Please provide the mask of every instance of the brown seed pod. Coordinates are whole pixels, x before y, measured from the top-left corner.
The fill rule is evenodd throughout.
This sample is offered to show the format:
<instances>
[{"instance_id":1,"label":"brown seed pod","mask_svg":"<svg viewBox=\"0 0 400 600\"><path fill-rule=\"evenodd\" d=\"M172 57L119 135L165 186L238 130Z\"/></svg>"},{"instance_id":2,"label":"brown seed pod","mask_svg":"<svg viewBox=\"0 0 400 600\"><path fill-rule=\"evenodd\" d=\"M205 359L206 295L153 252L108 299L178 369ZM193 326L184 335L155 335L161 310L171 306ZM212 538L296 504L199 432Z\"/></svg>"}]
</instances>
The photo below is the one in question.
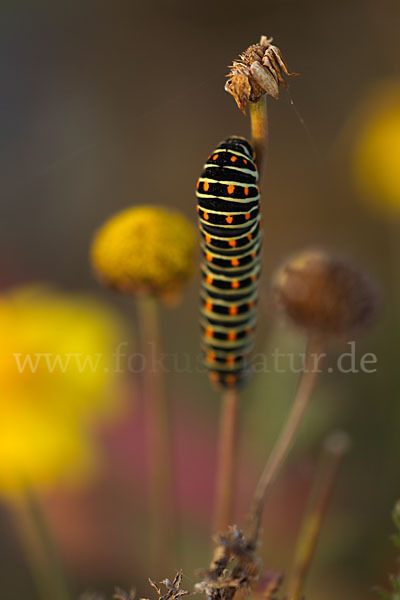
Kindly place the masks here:
<instances>
[{"instance_id":1,"label":"brown seed pod","mask_svg":"<svg viewBox=\"0 0 400 600\"><path fill-rule=\"evenodd\" d=\"M273 290L276 301L285 311L294 323L312 332L329 337L355 334L370 324L377 312L378 296L376 287L366 273L343 258L331 255L323 251L306 251L295 256L281 267L274 279Z\"/></svg>"},{"instance_id":2,"label":"brown seed pod","mask_svg":"<svg viewBox=\"0 0 400 600\"><path fill-rule=\"evenodd\" d=\"M283 85L287 89L287 84L282 75L296 76L296 73L289 73L287 66L278 47L271 45L272 39L262 35L259 44L253 44L244 52L240 56L238 60L234 60L224 89L233 96L240 110L246 115L246 106L248 102L254 103L259 101L264 94L270 95L277 100L279 96L279 85Z\"/></svg>"}]
</instances>

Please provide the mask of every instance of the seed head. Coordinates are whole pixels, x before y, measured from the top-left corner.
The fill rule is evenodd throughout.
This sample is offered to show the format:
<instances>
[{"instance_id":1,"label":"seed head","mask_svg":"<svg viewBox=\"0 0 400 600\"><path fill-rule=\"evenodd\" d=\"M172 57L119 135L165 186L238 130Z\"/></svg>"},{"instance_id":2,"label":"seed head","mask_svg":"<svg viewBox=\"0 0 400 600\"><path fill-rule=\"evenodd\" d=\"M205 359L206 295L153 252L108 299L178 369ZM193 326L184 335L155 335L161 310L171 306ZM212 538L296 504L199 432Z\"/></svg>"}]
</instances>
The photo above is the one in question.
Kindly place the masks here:
<instances>
[{"instance_id":1,"label":"seed head","mask_svg":"<svg viewBox=\"0 0 400 600\"><path fill-rule=\"evenodd\" d=\"M182 216L176 212L172 212L160 207L133 207L113 216L95 235L91 250L92 265L99 279L107 285L127 294L146 293L157 295L165 299L177 294L194 270L194 253L196 242L195 228Z\"/></svg>"},{"instance_id":2,"label":"seed head","mask_svg":"<svg viewBox=\"0 0 400 600\"><path fill-rule=\"evenodd\" d=\"M254 103L258 102L263 95L267 94L278 100L279 95L279 85L283 85L287 89L287 84L282 75L296 76L296 73L289 73L287 66L278 47L271 45L272 39L262 35L259 44L253 44L244 52L240 56L238 60L234 60L224 89L233 96L240 110L246 115L246 106L248 102Z\"/></svg>"},{"instance_id":3,"label":"seed head","mask_svg":"<svg viewBox=\"0 0 400 600\"><path fill-rule=\"evenodd\" d=\"M200 573L203 580L195 585L195 592L205 593L207 600L233 600L236 594L247 598L259 577L260 563L252 548L240 530L235 526L230 526L227 534L219 536L216 540L217 545L214 551L213 558L209 568Z\"/></svg>"},{"instance_id":4,"label":"seed head","mask_svg":"<svg viewBox=\"0 0 400 600\"><path fill-rule=\"evenodd\" d=\"M322 251L306 251L295 256L280 268L275 278L273 287L276 300L294 322L312 332L330 337L356 333L369 325L375 315L377 306L377 291L369 276L358 268L345 260Z\"/></svg>"}]
</instances>

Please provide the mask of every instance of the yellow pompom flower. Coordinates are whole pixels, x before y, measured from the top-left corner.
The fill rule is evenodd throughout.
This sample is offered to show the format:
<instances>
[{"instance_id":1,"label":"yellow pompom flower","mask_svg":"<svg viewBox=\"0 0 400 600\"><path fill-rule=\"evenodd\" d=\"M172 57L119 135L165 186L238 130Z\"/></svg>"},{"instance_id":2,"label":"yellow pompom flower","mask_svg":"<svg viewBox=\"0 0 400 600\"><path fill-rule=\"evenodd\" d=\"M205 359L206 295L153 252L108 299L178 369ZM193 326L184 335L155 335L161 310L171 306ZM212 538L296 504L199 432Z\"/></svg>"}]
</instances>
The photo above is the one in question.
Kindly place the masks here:
<instances>
[{"instance_id":1,"label":"yellow pompom flower","mask_svg":"<svg viewBox=\"0 0 400 600\"><path fill-rule=\"evenodd\" d=\"M391 82L382 86L371 95L367 102L363 112L361 129L357 139L354 154L354 173L356 184L362 195L366 199L377 209L382 212L400 214L400 169L399 165L400 149L400 82Z\"/></svg>"},{"instance_id":2,"label":"yellow pompom flower","mask_svg":"<svg viewBox=\"0 0 400 600\"><path fill-rule=\"evenodd\" d=\"M127 209L110 219L97 233L92 244L91 255L93 267L100 280L124 293L143 292L163 297L173 296L180 291L183 284L192 274L194 267L194 253L196 245L196 237L194 228L181 214L158 207L142 206Z\"/></svg>"},{"instance_id":3,"label":"yellow pompom flower","mask_svg":"<svg viewBox=\"0 0 400 600\"><path fill-rule=\"evenodd\" d=\"M113 353L119 341L119 322L110 311L87 297L57 292L43 287L26 287L13 290L0 297L0 329L2 333L2 342L0 346L0 490L31 484L48 484L60 478L74 479L92 464L92 448L85 429L89 421L113 414L119 409L113 372Z\"/></svg>"}]
</instances>

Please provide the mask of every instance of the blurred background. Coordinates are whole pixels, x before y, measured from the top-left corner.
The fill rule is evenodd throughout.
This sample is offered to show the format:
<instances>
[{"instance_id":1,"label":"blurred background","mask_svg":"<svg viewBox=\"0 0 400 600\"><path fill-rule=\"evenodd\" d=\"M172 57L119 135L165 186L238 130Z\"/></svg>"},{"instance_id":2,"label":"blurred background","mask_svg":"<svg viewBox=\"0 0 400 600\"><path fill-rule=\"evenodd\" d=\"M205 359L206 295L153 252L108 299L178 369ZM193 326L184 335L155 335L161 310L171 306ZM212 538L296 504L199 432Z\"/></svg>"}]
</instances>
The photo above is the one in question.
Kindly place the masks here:
<instances>
[{"instance_id":1,"label":"blurred background","mask_svg":"<svg viewBox=\"0 0 400 600\"><path fill-rule=\"evenodd\" d=\"M319 245L351 255L369 269L383 289L383 312L379 323L357 345L357 355L372 351L379 358L376 374L325 374L315 395L312 412L291 461L277 487L265 521L263 559L269 568L283 572L291 562L294 540L305 505L321 438L335 426L349 430L354 443L336 488L310 580L309 597L374 598L373 585L386 582L386 573L394 567L390 511L399 494L400 414L398 367L398 339L400 331L400 286L398 282L400 219L400 4L396 0L304 1L267 0L251 4L221 0L212 4L162 0L147 2L88 0L84 2L26 2L22 0L0 4L1 131L0 283L5 296L14 286L44 284L55 290L36 313L15 312L15 323L40 323L40 330L80 331L85 327L85 347L114 349L114 340L127 340L135 353L135 310L131 301L101 290L91 274L88 253L93 232L116 211L135 204L156 204L177 209L196 223L194 187L204 161L220 140L233 134L249 136L249 124L223 89L228 64L261 34L272 35L292 70L301 74L277 102L269 98L270 135L267 162L261 185L265 232L263 284L266 291L272 270L292 251ZM69 389L78 407L56 416L69 441L64 455L85 465L72 486L63 481L49 485L53 464L39 480L39 493L69 575L78 591L136 585L139 596L149 596L147 577L160 578L174 573L151 573L148 543L143 398L138 394L136 376L125 373L112 386L106 410L92 400L108 382L92 381ZM219 395L212 391L204 372L174 372L167 377L168 398L173 413L177 564L185 570L184 587L191 590L198 569L209 561ZM264 373L255 375L243 395L238 521L242 523L255 482L296 386L295 374ZM4 599L37 598L14 520L18 501L11 488L12 474L0 478L5 484L0 519L0 576ZM198 354L197 279L186 290L180 310L163 309L164 351L195 360ZM19 423L26 403L22 399L16 414L7 415L8 446L0 450L2 469L25 443L31 448L45 440L47 430L33 429L34 410ZM305 340L265 311L260 314L257 350L300 351ZM72 423L82 406L97 406L90 426L100 458L82 458L80 447L86 431L79 430L71 442ZM60 294L84 299L86 309L69 307L61 325L57 313ZM4 316L2 357L18 346L7 332L8 315ZM11 381L2 395L15 405L15 386ZM94 312L102 323L108 322L107 336L98 326ZM30 457L21 454L22 468ZM43 406L48 402L38 390Z\"/></svg>"}]
</instances>

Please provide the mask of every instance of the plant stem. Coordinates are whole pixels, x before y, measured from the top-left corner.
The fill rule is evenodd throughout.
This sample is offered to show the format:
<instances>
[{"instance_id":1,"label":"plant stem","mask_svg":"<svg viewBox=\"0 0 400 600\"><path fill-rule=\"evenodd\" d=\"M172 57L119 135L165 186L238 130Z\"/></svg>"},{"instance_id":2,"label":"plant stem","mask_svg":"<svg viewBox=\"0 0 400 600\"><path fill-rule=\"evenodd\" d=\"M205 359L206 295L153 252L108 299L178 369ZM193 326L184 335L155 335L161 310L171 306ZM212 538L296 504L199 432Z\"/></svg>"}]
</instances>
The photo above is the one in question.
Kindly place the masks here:
<instances>
[{"instance_id":1,"label":"plant stem","mask_svg":"<svg viewBox=\"0 0 400 600\"><path fill-rule=\"evenodd\" d=\"M168 408L162 374L158 368L153 363L159 358L161 344L160 337L157 300L150 296L140 296L137 301L142 347L146 362L143 374L143 395L146 404L148 436L149 468L149 508L150 516L149 533L154 577L161 577L175 567L173 557L174 540L173 531L174 526L172 488L172 460L171 456Z\"/></svg>"},{"instance_id":2,"label":"plant stem","mask_svg":"<svg viewBox=\"0 0 400 600\"><path fill-rule=\"evenodd\" d=\"M251 123L251 135L256 156L256 162L260 176L261 175L261 171L264 160L264 156L266 149L268 133L267 97L265 94L257 103L248 103Z\"/></svg>"},{"instance_id":3,"label":"plant stem","mask_svg":"<svg viewBox=\"0 0 400 600\"><path fill-rule=\"evenodd\" d=\"M319 359L322 355L322 342L315 337L310 336L307 349L305 363L291 408L279 437L274 446L260 478L254 495L249 517L250 534L249 539L251 546L256 548L260 534L264 509L270 493L279 472L294 442L295 437L311 399L311 395L319 370Z\"/></svg>"},{"instance_id":4,"label":"plant stem","mask_svg":"<svg viewBox=\"0 0 400 600\"><path fill-rule=\"evenodd\" d=\"M234 491L236 479L237 445L238 413L239 397L237 389L228 389L223 392L222 399L222 408L220 422L218 455L217 462L216 497L214 524L214 531L218 533L224 532L228 526L233 523L234 501Z\"/></svg>"},{"instance_id":5,"label":"plant stem","mask_svg":"<svg viewBox=\"0 0 400 600\"><path fill-rule=\"evenodd\" d=\"M51 600L55 598L59 600L71 600L72 596L57 548L50 530L40 502L31 488L25 488L24 494L21 498L18 505L19 511L17 515L21 538L39 597L43 600Z\"/></svg>"},{"instance_id":6,"label":"plant stem","mask_svg":"<svg viewBox=\"0 0 400 600\"><path fill-rule=\"evenodd\" d=\"M330 435L325 442L313 490L311 494L310 505L302 524L296 547L293 571L288 586L288 600L301 600L306 579L316 547L324 518L336 479L341 460L349 447L349 439L346 433L338 432Z\"/></svg>"}]
</instances>

